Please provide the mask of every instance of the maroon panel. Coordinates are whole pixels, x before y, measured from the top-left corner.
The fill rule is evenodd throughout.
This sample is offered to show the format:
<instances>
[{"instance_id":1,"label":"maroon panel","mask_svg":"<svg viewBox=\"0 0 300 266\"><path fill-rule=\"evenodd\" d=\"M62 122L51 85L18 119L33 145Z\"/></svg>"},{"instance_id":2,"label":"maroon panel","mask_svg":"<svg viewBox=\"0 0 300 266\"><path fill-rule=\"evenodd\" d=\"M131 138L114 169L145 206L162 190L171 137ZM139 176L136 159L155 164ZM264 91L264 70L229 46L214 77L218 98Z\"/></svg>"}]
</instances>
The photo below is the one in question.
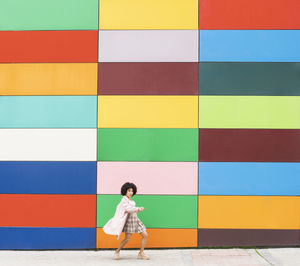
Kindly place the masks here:
<instances>
[{"instance_id":1,"label":"maroon panel","mask_svg":"<svg viewBox=\"0 0 300 266\"><path fill-rule=\"evenodd\" d=\"M165 62L155 63L150 62L148 63L99 63L99 79L98 94L107 95L198 95L198 63L163 63Z\"/></svg>"},{"instance_id":2,"label":"maroon panel","mask_svg":"<svg viewBox=\"0 0 300 266\"><path fill-rule=\"evenodd\" d=\"M198 229L198 247L221 246L296 246L300 245L300 230L291 230L257 229Z\"/></svg>"},{"instance_id":3,"label":"maroon panel","mask_svg":"<svg viewBox=\"0 0 300 266\"><path fill-rule=\"evenodd\" d=\"M300 162L300 129L199 129L199 161L202 162Z\"/></svg>"}]
</instances>

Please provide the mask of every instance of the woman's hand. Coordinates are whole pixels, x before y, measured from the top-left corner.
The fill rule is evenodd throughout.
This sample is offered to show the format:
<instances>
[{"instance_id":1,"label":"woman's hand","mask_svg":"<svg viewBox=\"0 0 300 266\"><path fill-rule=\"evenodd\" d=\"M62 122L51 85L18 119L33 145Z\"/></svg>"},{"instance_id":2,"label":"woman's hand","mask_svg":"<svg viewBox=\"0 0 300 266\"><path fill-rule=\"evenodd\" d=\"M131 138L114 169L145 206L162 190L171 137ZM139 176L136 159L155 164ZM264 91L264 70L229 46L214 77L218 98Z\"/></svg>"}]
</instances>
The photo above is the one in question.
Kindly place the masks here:
<instances>
[{"instance_id":1,"label":"woman's hand","mask_svg":"<svg viewBox=\"0 0 300 266\"><path fill-rule=\"evenodd\" d=\"M139 211L144 211L145 208L143 207L138 208L141 210Z\"/></svg>"}]
</instances>

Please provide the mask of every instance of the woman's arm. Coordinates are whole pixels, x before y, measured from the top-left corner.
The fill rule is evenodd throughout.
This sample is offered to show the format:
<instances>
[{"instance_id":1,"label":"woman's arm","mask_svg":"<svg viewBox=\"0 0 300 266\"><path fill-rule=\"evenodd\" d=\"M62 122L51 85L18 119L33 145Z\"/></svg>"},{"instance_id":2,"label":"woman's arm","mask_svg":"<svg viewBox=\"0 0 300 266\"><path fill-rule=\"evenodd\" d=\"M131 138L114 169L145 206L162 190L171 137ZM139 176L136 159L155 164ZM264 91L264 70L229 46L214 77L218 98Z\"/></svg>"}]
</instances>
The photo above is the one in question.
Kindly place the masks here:
<instances>
[{"instance_id":1,"label":"woman's arm","mask_svg":"<svg viewBox=\"0 0 300 266\"><path fill-rule=\"evenodd\" d=\"M130 205L129 202L128 202L124 199L121 200L123 208L124 206L125 212L131 213L140 212L140 208L139 207L135 207Z\"/></svg>"}]
</instances>

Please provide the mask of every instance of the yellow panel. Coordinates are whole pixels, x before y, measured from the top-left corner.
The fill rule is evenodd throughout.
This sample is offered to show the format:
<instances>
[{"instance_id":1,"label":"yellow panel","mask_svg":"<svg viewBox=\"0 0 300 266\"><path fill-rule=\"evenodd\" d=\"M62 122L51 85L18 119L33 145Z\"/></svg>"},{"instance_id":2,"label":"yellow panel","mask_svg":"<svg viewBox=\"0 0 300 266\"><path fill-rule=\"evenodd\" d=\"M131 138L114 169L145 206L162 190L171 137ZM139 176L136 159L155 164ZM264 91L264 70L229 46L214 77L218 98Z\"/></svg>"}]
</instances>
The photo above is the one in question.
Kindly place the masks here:
<instances>
[{"instance_id":1,"label":"yellow panel","mask_svg":"<svg viewBox=\"0 0 300 266\"><path fill-rule=\"evenodd\" d=\"M117 96L102 96L98 96L98 127L103 128L198 128L198 96Z\"/></svg>"},{"instance_id":2,"label":"yellow panel","mask_svg":"<svg viewBox=\"0 0 300 266\"><path fill-rule=\"evenodd\" d=\"M97 63L46 63L42 64L38 63L29 64L0 64L0 94L3 95L97 95L97 70L98 68Z\"/></svg>"},{"instance_id":3,"label":"yellow panel","mask_svg":"<svg viewBox=\"0 0 300 266\"><path fill-rule=\"evenodd\" d=\"M198 226L199 228L250 229L300 229L300 197L290 196L198 196L198 203L199 208L198 215Z\"/></svg>"},{"instance_id":4,"label":"yellow panel","mask_svg":"<svg viewBox=\"0 0 300 266\"><path fill-rule=\"evenodd\" d=\"M146 248L172 247L197 247L197 229L155 229L147 228L148 237L147 239ZM119 247L120 243L124 238L126 234L122 233L118 241L115 237L117 236L105 234L102 228L97 228L97 248L115 248ZM133 234L130 240L124 248L139 248L140 246L141 238L140 234Z\"/></svg>"},{"instance_id":5,"label":"yellow panel","mask_svg":"<svg viewBox=\"0 0 300 266\"><path fill-rule=\"evenodd\" d=\"M199 128L257 128L300 129L300 96L199 96Z\"/></svg>"},{"instance_id":6,"label":"yellow panel","mask_svg":"<svg viewBox=\"0 0 300 266\"><path fill-rule=\"evenodd\" d=\"M99 28L102 29L198 29L198 0L100 0L100 16Z\"/></svg>"}]
</instances>

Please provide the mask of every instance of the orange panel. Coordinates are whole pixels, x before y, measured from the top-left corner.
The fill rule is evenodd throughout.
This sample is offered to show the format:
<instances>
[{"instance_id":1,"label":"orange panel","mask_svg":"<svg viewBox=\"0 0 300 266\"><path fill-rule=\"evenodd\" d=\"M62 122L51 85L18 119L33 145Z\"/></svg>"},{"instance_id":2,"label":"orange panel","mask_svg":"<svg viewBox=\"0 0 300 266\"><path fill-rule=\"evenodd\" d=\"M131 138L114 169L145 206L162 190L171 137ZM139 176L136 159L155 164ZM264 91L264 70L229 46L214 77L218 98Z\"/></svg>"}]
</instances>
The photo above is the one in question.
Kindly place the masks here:
<instances>
[{"instance_id":1,"label":"orange panel","mask_svg":"<svg viewBox=\"0 0 300 266\"><path fill-rule=\"evenodd\" d=\"M0 95L97 95L97 77L98 63L19 63L15 64L9 63L4 64L0 64Z\"/></svg>"},{"instance_id":2,"label":"orange panel","mask_svg":"<svg viewBox=\"0 0 300 266\"><path fill-rule=\"evenodd\" d=\"M199 28L202 29L300 29L300 0L221 0L199 0Z\"/></svg>"},{"instance_id":3,"label":"orange panel","mask_svg":"<svg viewBox=\"0 0 300 266\"><path fill-rule=\"evenodd\" d=\"M1 212L0 226L17 226L40 227L96 227L96 195L54 195L45 194L47 195L35 194L0 194L0 214Z\"/></svg>"},{"instance_id":4,"label":"orange panel","mask_svg":"<svg viewBox=\"0 0 300 266\"><path fill-rule=\"evenodd\" d=\"M146 248L171 247L197 247L197 229L151 229L147 228L148 237L146 245ZM122 233L119 239L118 241L116 237L117 236L105 234L102 228L97 228L97 248L117 248L126 235ZM137 234L133 234L130 240L124 248L140 248L141 235L136 233Z\"/></svg>"}]
</instances>

